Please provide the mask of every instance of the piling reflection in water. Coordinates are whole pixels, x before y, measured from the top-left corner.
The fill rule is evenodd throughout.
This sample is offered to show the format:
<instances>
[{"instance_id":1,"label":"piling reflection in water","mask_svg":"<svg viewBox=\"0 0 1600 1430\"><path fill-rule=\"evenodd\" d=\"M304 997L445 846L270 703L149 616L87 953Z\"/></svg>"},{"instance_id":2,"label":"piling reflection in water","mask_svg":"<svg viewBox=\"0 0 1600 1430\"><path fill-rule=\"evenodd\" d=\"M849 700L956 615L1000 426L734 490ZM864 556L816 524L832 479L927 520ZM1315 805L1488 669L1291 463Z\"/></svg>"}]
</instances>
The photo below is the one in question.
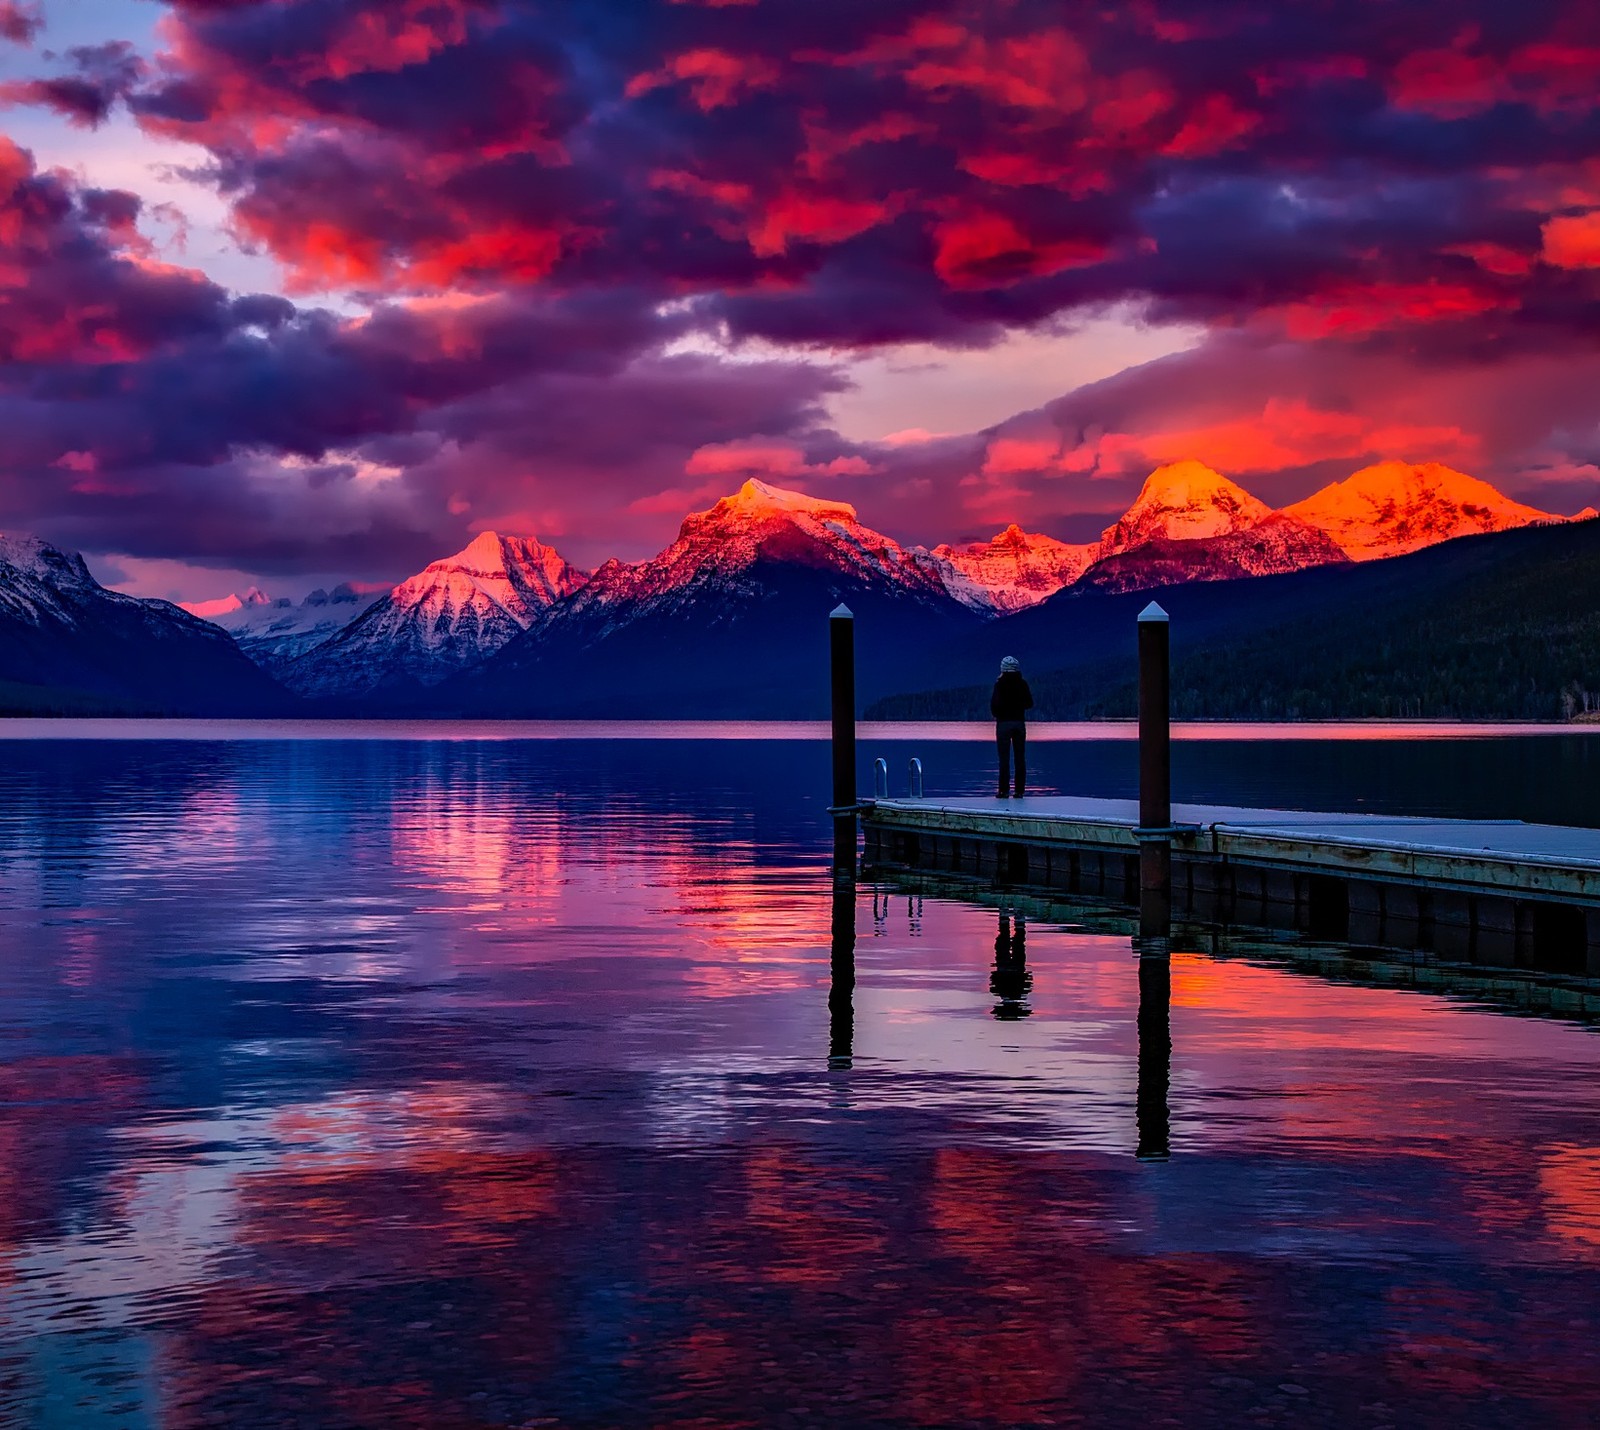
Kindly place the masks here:
<instances>
[{"instance_id":1,"label":"piling reflection in water","mask_svg":"<svg viewBox=\"0 0 1600 1430\"><path fill-rule=\"evenodd\" d=\"M990 979L990 991L999 1000L992 1010L994 1018L1007 1021L1027 1018L1032 1011L1025 1001L1032 987L1032 975L1027 966L1026 943L1026 917L1019 909L1014 916L1003 905L998 913L998 926L994 948L995 959Z\"/></svg>"},{"instance_id":2,"label":"piling reflection in water","mask_svg":"<svg viewBox=\"0 0 1600 1430\"><path fill-rule=\"evenodd\" d=\"M1140 1161L1166 1161L1170 1155L1170 1070L1172 1046L1170 1028L1171 964L1167 957L1144 954L1138 958L1139 1001L1137 1019L1138 1055L1138 1077L1136 1101L1137 1142L1136 1155Z\"/></svg>"},{"instance_id":3,"label":"piling reflection in water","mask_svg":"<svg viewBox=\"0 0 1600 1430\"><path fill-rule=\"evenodd\" d=\"M833 871L829 1008L829 1067L842 1070L851 1068L853 1051L857 881L853 862L842 867L836 865Z\"/></svg>"}]
</instances>

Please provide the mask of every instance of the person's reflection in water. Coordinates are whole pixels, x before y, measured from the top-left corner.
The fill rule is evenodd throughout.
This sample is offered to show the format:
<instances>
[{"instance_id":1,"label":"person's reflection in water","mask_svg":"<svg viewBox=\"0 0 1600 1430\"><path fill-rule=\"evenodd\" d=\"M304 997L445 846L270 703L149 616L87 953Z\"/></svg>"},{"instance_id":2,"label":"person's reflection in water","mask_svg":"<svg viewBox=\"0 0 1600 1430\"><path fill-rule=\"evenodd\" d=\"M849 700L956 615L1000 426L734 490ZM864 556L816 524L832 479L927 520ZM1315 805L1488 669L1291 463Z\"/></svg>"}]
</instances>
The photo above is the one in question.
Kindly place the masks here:
<instances>
[{"instance_id":1,"label":"person's reflection in water","mask_svg":"<svg viewBox=\"0 0 1600 1430\"><path fill-rule=\"evenodd\" d=\"M1147 954L1139 958L1138 1057L1138 1081L1136 1099L1137 1144L1136 1157L1143 1161L1167 1161L1170 1155L1170 1124L1169 1097L1171 1052L1170 1017L1170 963L1167 956Z\"/></svg>"},{"instance_id":2,"label":"person's reflection in water","mask_svg":"<svg viewBox=\"0 0 1600 1430\"><path fill-rule=\"evenodd\" d=\"M995 961L990 982L991 993L1000 1000L992 1010L994 1018L1005 1020L1017 1020L1029 1016L1031 1012L1025 1000L1032 987L1032 977L1026 966L1026 918L1019 910L1013 923L1009 911L1003 906L998 915L998 930L995 942Z\"/></svg>"},{"instance_id":3,"label":"person's reflection in water","mask_svg":"<svg viewBox=\"0 0 1600 1430\"><path fill-rule=\"evenodd\" d=\"M853 992L855 984L856 904L856 882L853 870L835 869L832 897L831 979L828 1004L830 1016L829 1065L830 1069L848 1069L852 1066L853 1046Z\"/></svg>"}]
</instances>

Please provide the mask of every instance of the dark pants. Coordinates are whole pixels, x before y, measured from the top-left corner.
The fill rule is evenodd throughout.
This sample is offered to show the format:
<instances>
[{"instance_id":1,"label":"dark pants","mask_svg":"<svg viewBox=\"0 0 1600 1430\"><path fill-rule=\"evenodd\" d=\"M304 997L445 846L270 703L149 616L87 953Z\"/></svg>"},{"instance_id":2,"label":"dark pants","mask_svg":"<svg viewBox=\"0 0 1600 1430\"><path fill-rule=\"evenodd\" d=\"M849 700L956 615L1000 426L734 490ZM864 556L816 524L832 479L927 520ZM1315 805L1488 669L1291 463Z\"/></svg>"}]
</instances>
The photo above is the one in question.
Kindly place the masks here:
<instances>
[{"instance_id":1,"label":"dark pants","mask_svg":"<svg viewBox=\"0 0 1600 1430\"><path fill-rule=\"evenodd\" d=\"M998 759L998 796L1004 798L1011 793L1011 770L1013 755L1015 760L1015 781L1014 792L1017 797L1024 796L1026 783L1026 726L1023 720L1004 720L996 722L996 739Z\"/></svg>"}]
</instances>

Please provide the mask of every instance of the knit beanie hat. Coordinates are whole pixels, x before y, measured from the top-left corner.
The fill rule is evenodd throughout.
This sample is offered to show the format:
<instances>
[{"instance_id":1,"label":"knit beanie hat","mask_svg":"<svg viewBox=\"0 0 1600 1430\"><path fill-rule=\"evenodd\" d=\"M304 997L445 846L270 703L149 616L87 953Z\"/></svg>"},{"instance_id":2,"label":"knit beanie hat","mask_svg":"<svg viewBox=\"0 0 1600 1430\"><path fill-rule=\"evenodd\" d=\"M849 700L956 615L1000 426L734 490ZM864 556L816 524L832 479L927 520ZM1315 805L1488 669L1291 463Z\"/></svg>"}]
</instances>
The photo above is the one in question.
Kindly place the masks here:
<instances>
[{"instance_id":1,"label":"knit beanie hat","mask_svg":"<svg viewBox=\"0 0 1600 1430\"><path fill-rule=\"evenodd\" d=\"M1020 672L1020 662L1015 656L1007 656L1002 659L1000 667L1003 673L1011 673Z\"/></svg>"}]
</instances>

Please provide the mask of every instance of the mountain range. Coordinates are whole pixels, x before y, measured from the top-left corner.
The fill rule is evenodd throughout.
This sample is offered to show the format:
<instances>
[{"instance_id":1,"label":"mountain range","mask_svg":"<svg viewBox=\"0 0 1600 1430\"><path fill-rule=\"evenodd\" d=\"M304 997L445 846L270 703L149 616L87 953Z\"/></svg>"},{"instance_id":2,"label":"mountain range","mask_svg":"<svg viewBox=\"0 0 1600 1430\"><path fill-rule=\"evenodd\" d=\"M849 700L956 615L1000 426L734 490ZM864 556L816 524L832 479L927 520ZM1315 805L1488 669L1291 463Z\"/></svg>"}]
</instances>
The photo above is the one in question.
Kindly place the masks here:
<instances>
[{"instance_id":1,"label":"mountain range","mask_svg":"<svg viewBox=\"0 0 1600 1430\"><path fill-rule=\"evenodd\" d=\"M315 589L298 606L285 598L272 599L255 587L216 601L185 605L184 610L223 628L234 638L240 649L267 672L280 680L299 657L331 638L387 594L387 587L365 588L343 582L331 590Z\"/></svg>"},{"instance_id":2,"label":"mountain range","mask_svg":"<svg viewBox=\"0 0 1600 1430\"><path fill-rule=\"evenodd\" d=\"M1046 610L1070 638L1119 595L1172 586L1247 586L1264 599L1269 585L1240 578L1356 569L1464 536L1573 521L1510 500L1488 484L1440 464L1379 463L1278 511L1200 462L1182 461L1152 471L1134 502L1095 542L1073 543L1010 526L987 542L907 547L863 524L852 506L752 482L684 521L674 542L652 559L582 571L537 539L488 532L385 593L348 585L313 593L299 605L251 591L184 610L104 591L77 558L33 542L29 581L82 594L92 586L107 613L138 611L163 631L173 619L212 633L259 678L252 700L332 713L769 716L817 713L822 697L824 628L816 613L843 601L859 615L863 691L869 698L949 686L927 678L927 667L1025 635L1029 617ZM198 709L173 664L145 687L91 668L46 662L15 635L24 585L16 562L0 567L0 643L0 681L74 692L76 701L125 701L131 708ZM81 636L96 624L84 607L76 618ZM1054 660L1074 646L1057 632ZM238 681L205 688L218 699Z\"/></svg>"},{"instance_id":3,"label":"mountain range","mask_svg":"<svg viewBox=\"0 0 1600 1430\"><path fill-rule=\"evenodd\" d=\"M844 602L858 617L859 658L870 685L887 679L933 639L982 621L971 607L951 594L925 552L906 548L860 523L854 508L751 482L707 511L686 517L676 540L655 558L633 566L607 561L573 597L551 608L545 620L491 659L461 689L459 708L471 713L583 716L781 716L817 706L826 676L826 623L816 616Z\"/></svg>"},{"instance_id":4,"label":"mountain range","mask_svg":"<svg viewBox=\"0 0 1600 1430\"><path fill-rule=\"evenodd\" d=\"M1173 709L1181 719L1506 719L1559 720L1600 711L1600 519L1528 526L1441 542L1392 559L1340 563L1255 579L1173 586L1158 596L1171 618ZM1061 595L983 632L990 640L953 635L930 653L921 677L866 705L871 718L939 720L985 718L999 633L1028 673L1040 710L1053 719L1132 718L1137 710L1133 632L1149 593Z\"/></svg>"},{"instance_id":5,"label":"mountain range","mask_svg":"<svg viewBox=\"0 0 1600 1430\"><path fill-rule=\"evenodd\" d=\"M0 714L197 714L217 716L282 713L288 704L283 692L222 629L167 602L138 599L103 587L93 578L82 558L30 537L0 535Z\"/></svg>"}]
</instances>

